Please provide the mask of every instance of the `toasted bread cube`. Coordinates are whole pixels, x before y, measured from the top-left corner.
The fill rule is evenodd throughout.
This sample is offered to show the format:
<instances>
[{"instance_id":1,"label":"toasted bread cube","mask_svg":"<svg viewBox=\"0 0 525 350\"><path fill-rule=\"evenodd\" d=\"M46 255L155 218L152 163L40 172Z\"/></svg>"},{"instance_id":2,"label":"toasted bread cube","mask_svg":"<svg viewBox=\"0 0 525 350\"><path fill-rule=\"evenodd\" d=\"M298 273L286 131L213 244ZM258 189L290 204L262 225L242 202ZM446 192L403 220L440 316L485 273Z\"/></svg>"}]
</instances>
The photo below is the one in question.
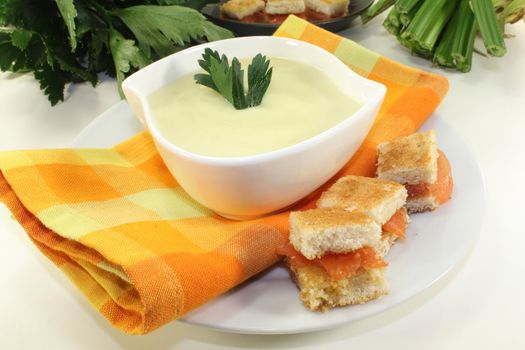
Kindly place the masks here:
<instances>
[{"instance_id":1,"label":"toasted bread cube","mask_svg":"<svg viewBox=\"0 0 525 350\"><path fill-rule=\"evenodd\" d=\"M376 254L381 257L383 258L387 255L391 248L397 240L398 238L399 237L391 233L383 231L381 238L380 244L379 245L375 247Z\"/></svg>"},{"instance_id":2,"label":"toasted bread cube","mask_svg":"<svg viewBox=\"0 0 525 350\"><path fill-rule=\"evenodd\" d=\"M293 279L300 290L300 299L306 307L312 310L324 311L337 306L342 306L354 304L361 304L388 294L389 288L385 275L385 268L364 269L360 269L356 274L341 280L335 281L327 274L325 270L317 266L296 266L290 265Z\"/></svg>"},{"instance_id":3,"label":"toasted bread cube","mask_svg":"<svg viewBox=\"0 0 525 350\"><path fill-rule=\"evenodd\" d=\"M290 213L290 234L289 238L291 243L297 251L301 252L304 257L311 260L322 256L327 253L343 253L352 251L367 246L374 247L380 245L381 233L381 227L371 218L367 215L359 212L352 212L337 208L317 208L315 209Z\"/></svg>"},{"instance_id":4,"label":"toasted bread cube","mask_svg":"<svg viewBox=\"0 0 525 350\"><path fill-rule=\"evenodd\" d=\"M327 191L322 194L316 205L321 208L342 208L348 210L356 210L364 212L375 220L380 225L385 224L395 213L400 208L404 205L407 197L407 192L404 186L395 182L373 178L358 176L346 176L341 178Z\"/></svg>"},{"instance_id":5,"label":"toasted bread cube","mask_svg":"<svg viewBox=\"0 0 525 350\"><path fill-rule=\"evenodd\" d=\"M377 175L379 178L398 182L404 184L415 185L425 183L431 184L435 183L437 179L438 161L438 149L436 143L436 137L434 131L419 133L415 133L405 137L398 138L388 142L381 143L378 147L378 158Z\"/></svg>"},{"instance_id":6,"label":"toasted bread cube","mask_svg":"<svg viewBox=\"0 0 525 350\"><path fill-rule=\"evenodd\" d=\"M281 14L302 13L305 11L305 4L304 0L267 0L265 10L267 14Z\"/></svg>"},{"instance_id":7,"label":"toasted bread cube","mask_svg":"<svg viewBox=\"0 0 525 350\"><path fill-rule=\"evenodd\" d=\"M408 212L413 213L417 213L434 210L440 206L435 195L431 193L425 196L421 196L414 198L409 198L406 205Z\"/></svg>"},{"instance_id":8,"label":"toasted bread cube","mask_svg":"<svg viewBox=\"0 0 525 350\"><path fill-rule=\"evenodd\" d=\"M222 13L228 17L235 19L242 19L264 9L266 3L262 0L230 0L221 6Z\"/></svg>"},{"instance_id":9,"label":"toasted bread cube","mask_svg":"<svg viewBox=\"0 0 525 350\"><path fill-rule=\"evenodd\" d=\"M350 0L305 0L306 7L314 11L324 14L328 16L343 15L347 13L349 4L350 4Z\"/></svg>"}]
</instances>

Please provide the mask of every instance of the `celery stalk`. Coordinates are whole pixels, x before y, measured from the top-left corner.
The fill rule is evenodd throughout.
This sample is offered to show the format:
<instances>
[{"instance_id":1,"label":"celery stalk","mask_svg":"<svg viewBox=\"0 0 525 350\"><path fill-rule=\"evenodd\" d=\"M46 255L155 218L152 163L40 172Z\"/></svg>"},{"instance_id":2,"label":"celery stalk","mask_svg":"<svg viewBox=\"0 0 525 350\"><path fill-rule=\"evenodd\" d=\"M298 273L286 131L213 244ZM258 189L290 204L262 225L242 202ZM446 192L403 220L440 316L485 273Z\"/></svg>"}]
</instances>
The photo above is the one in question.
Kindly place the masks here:
<instances>
[{"instance_id":1,"label":"celery stalk","mask_svg":"<svg viewBox=\"0 0 525 350\"><path fill-rule=\"evenodd\" d=\"M504 27L505 23L514 23L523 17L525 12L525 0L514 0L501 5L501 11L498 15L499 22L502 28Z\"/></svg>"},{"instance_id":2,"label":"celery stalk","mask_svg":"<svg viewBox=\"0 0 525 350\"><path fill-rule=\"evenodd\" d=\"M403 39L409 42L412 42L414 46L419 47L426 51L432 52L443 29L449 20L457 4L457 0L425 0L417 13L406 29L402 34Z\"/></svg>"},{"instance_id":3,"label":"celery stalk","mask_svg":"<svg viewBox=\"0 0 525 350\"><path fill-rule=\"evenodd\" d=\"M362 23L364 24L370 21L370 20L386 10L392 6L397 1L395 0L381 0L377 1L368 8L361 16Z\"/></svg>"},{"instance_id":4,"label":"celery stalk","mask_svg":"<svg viewBox=\"0 0 525 350\"><path fill-rule=\"evenodd\" d=\"M388 14L383 23L383 25L387 30L389 32L394 35L396 35L400 34L401 28L401 24L398 15L398 13L395 7L393 7Z\"/></svg>"},{"instance_id":5,"label":"celery stalk","mask_svg":"<svg viewBox=\"0 0 525 350\"><path fill-rule=\"evenodd\" d=\"M454 31L450 30L451 31L445 31L443 39L439 44L434 54L433 59L434 63L444 67L454 68L454 60L452 54L452 42Z\"/></svg>"},{"instance_id":6,"label":"celery stalk","mask_svg":"<svg viewBox=\"0 0 525 350\"><path fill-rule=\"evenodd\" d=\"M399 15L399 19L403 27L406 28L410 23L415 16L422 4L420 1L417 5L412 8L409 12L405 13L400 13Z\"/></svg>"},{"instance_id":7,"label":"celery stalk","mask_svg":"<svg viewBox=\"0 0 525 350\"><path fill-rule=\"evenodd\" d=\"M434 62L440 65L453 68L463 72L468 72L471 68L475 35L477 31L477 26L474 14L470 7L469 0L460 0L459 6L447 26L434 55Z\"/></svg>"},{"instance_id":8,"label":"celery stalk","mask_svg":"<svg viewBox=\"0 0 525 350\"><path fill-rule=\"evenodd\" d=\"M409 12L420 2L423 2L420 0L397 0L395 6L397 10L400 14L405 14Z\"/></svg>"},{"instance_id":9,"label":"celery stalk","mask_svg":"<svg viewBox=\"0 0 525 350\"><path fill-rule=\"evenodd\" d=\"M486 50L491 55L499 57L503 56L506 52L502 29L498 23L495 10L492 4L491 0L472 0L470 1Z\"/></svg>"}]
</instances>

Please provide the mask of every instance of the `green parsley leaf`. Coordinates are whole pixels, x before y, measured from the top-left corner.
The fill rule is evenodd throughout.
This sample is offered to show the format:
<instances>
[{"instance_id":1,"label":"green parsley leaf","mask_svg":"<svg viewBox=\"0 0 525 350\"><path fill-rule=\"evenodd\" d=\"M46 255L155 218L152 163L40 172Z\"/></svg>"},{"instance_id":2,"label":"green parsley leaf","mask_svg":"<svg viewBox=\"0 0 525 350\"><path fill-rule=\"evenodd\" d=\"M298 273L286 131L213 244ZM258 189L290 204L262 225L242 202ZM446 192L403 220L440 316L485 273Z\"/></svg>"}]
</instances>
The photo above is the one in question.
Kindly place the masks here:
<instances>
[{"instance_id":1,"label":"green parsley leaf","mask_svg":"<svg viewBox=\"0 0 525 350\"><path fill-rule=\"evenodd\" d=\"M189 8L174 5L170 6L139 5L125 8L114 12L126 25L133 33L137 39L138 45L148 58L152 58L151 49L160 57L166 56L178 50L177 46L182 46L194 40L205 38L209 40L214 40L233 36L230 32L206 21L206 18L197 11Z\"/></svg>"},{"instance_id":2,"label":"green parsley leaf","mask_svg":"<svg viewBox=\"0 0 525 350\"><path fill-rule=\"evenodd\" d=\"M233 99L232 82L232 70L230 67L226 56L222 56L220 60L218 60L214 57L211 57L210 64L210 76L217 91L225 98L231 103L234 103Z\"/></svg>"},{"instance_id":3,"label":"green parsley leaf","mask_svg":"<svg viewBox=\"0 0 525 350\"><path fill-rule=\"evenodd\" d=\"M251 106L256 106L262 103L262 99L268 88L271 80L273 68L269 68L269 60L266 60L266 57L259 54L254 57L251 63L248 67L248 87L249 85L247 96L248 104Z\"/></svg>"},{"instance_id":4,"label":"green parsley leaf","mask_svg":"<svg viewBox=\"0 0 525 350\"><path fill-rule=\"evenodd\" d=\"M52 105L56 105L59 101L63 101L64 97L64 90L65 86L70 80L69 75L65 72L61 70L55 70L50 67L46 65L40 70L34 72L34 76L40 82L40 87L48 97L48 98Z\"/></svg>"},{"instance_id":5,"label":"green parsley leaf","mask_svg":"<svg viewBox=\"0 0 525 350\"><path fill-rule=\"evenodd\" d=\"M69 40L72 51L75 51L77 44L76 36L76 32L75 17L77 16L77 12L75 7L74 0L56 0L57 5L61 15L66 25L69 35Z\"/></svg>"},{"instance_id":6,"label":"green parsley leaf","mask_svg":"<svg viewBox=\"0 0 525 350\"><path fill-rule=\"evenodd\" d=\"M264 56L260 54L256 55L248 67L248 91L245 95L244 82L244 72L241 68L240 62L237 58L233 58L231 67L228 62L228 58L224 55L220 56L220 54L216 51L206 48L201 58L198 62L200 67L209 74L199 73L194 75L195 82L217 91L237 109L243 109L260 105L270 83L272 75L273 68L269 67L270 61Z\"/></svg>"},{"instance_id":7,"label":"green parsley leaf","mask_svg":"<svg viewBox=\"0 0 525 350\"><path fill-rule=\"evenodd\" d=\"M6 33L0 33L0 69L3 71L11 70L12 67L15 61L20 57L22 53L20 49L16 47L12 44L12 40L10 34Z\"/></svg>"},{"instance_id":8,"label":"green parsley leaf","mask_svg":"<svg viewBox=\"0 0 525 350\"><path fill-rule=\"evenodd\" d=\"M0 0L0 67L1 71L32 72L53 105L64 98L64 89L67 84L88 81L95 86L101 73L117 78L120 83L126 76L157 59L198 42L216 40L231 37L232 33L209 22L195 9L199 9L207 3L215 0Z\"/></svg>"},{"instance_id":9,"label":"green parsley leaf","mask_svg":"<svg viewBox=\"0 0 525 350\"><path fill-rule=\"evenodd\" d=\"M204 34L203 35L206 39L208 41L215 41L224 39L231 38L233 37L233 33L230 31L214 24L208 21L203 21L205 22L201 22L202 29Z\"/></svg>"},{"instance_id":10,"label":"green parsley leaf","mask_svg":"<svg viewBox=\"0 0 525 350\"><path fill-rule=\"evenodd\" d=\"M21 50L25 50L27 47L32 37L33 33L34 32L22 29L15 29L11 34L11 40L13 45Z\"/></svg>"},{"instance_id":11,"label":"green parsley leaf","mask_svg":"<svg viewBox=\"0 0 525 350\"><path fill-rule=\"evenodd\" d=\"M6 13L7 11L6 7L7 5L5 1L0 1L0 26L3 26L7 24L6 19Z\"/></svg>"},{"instance_id":12,"label":"green parsley leaf","mask_svg":"<svg viewBox=\"0 0 525 350\"><path fill-rule=\"evenodd\" d=\"M237 58L233 58L231 70L232 70L232 88L233 104L236 109L245 109L253 105L249 105L246 98L244 90L244 72L241 68L240 63Z\"/></svg>"},{"instance_id":13,"label":"green parsley leaf","mask_svg":"<svg viewBox=\"0 0 525 350\"><path fill-rule=\"evenodd\" d=\"M119 83L119 92L123 95L120 84L125 77L125 74L129 72L132 67L141 68L149 63L148 59L143 54L140 49L136 46L134 41L126 39L122 34L115 30L110 31L109 45L113 56L117 79Z\"/></svg>"},{"instance_id":14,"label":"green parsley leaf","mask_svg":"<svg viewBox=\"0 0 525 350\"><path fill-rule=\"evenodd\" d=\"M202 55L202 59L198 60L198 62L199 66L207 72L210 73L211 59L212 57L219 61L221 60L219 53L208 48L207 48Z\"/></svg>"},{"instance_id":15,"label":"green parsley leaf","mask_svg":"<svg viewBox=\"0 0 525 350\"><path fill-rule=\"evenodd\" d=\"M54 61L51 52L47 49L43 40L39 35L33 32L32 38L24 51L24 55L26 59L26 68L41 67L47 65L53 67Z\"/></svg>"}]
</instances>

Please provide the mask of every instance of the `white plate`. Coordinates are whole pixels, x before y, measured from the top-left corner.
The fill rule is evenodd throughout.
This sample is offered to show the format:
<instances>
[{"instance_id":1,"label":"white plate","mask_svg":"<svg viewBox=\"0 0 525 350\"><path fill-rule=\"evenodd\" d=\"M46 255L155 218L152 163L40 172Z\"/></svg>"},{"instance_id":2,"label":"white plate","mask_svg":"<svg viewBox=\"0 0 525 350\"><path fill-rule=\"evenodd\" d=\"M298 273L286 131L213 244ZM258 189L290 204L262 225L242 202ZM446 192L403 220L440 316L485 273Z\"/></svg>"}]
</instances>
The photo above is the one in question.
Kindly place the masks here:
<instances>
[{"instance_id":1,"label":"white plate","mask_svg":"<svg viewBox=\"0 0 525 350\"><path fill-rule=\"evenodd\" d=\"M452 166L454 181L453 199L434 212L414 215L407 231L407 241L394 245L387 258L390 263L387 273L391 291L389 295L365 304L336 309L324 314L308 311L300 303L297 290L285 268L278 265L264 273L187 315L183 320L189 323L237 333L274 334L307 332L326 329L357 320L385 311L420 293L438 281L462 261L476 240L480 230L485 206L484 187L480 169L468 148L449 126L435 115L424 125L423 129L434 129L437 133L439 147L447 154ZM126 103L120 102L100 116L78 135L74 147L104 147L111 146L142 130Z\"/></svg>"}]
</instances>

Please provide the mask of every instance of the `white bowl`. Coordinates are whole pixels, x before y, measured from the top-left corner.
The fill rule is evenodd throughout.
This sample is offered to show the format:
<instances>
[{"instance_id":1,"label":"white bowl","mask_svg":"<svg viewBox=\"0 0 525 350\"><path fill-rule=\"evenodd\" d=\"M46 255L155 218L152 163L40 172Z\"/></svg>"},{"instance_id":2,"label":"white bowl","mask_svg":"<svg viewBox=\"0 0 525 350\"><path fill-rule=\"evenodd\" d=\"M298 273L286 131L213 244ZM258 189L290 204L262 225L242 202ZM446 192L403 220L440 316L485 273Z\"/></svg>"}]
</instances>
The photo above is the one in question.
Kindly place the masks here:
<instances>
[{"instance_id":1,"label":"white bowl","mask_svg":"<svg viewBox=\"0 0 525 350\"><path fill-rule=\"evenodd\" d=\"M352 156L366 136L382 103L386 90L382 84L364 78L355 73L332 54L314 45L291 39L264 36L236 38L208 43L192 47L164 58L140 70L124 80L122 87L127 100L135 114L151 134L159 152L169 170L189 195L202 204L222 216L237 219L247 219L261 216L287 207L306 196L336 174ZM147 96L174 80L200 69L197 62L207 46L231 57L252 57L259 53L300 61L314 66L321 70L345 93L359 101L362 105L356 112L333 127L305 141L271 152L249 156L235 157L213 157L196 154L183 149L167 141L157 129L153 122Z\"/></svg>"}]
</instances>

